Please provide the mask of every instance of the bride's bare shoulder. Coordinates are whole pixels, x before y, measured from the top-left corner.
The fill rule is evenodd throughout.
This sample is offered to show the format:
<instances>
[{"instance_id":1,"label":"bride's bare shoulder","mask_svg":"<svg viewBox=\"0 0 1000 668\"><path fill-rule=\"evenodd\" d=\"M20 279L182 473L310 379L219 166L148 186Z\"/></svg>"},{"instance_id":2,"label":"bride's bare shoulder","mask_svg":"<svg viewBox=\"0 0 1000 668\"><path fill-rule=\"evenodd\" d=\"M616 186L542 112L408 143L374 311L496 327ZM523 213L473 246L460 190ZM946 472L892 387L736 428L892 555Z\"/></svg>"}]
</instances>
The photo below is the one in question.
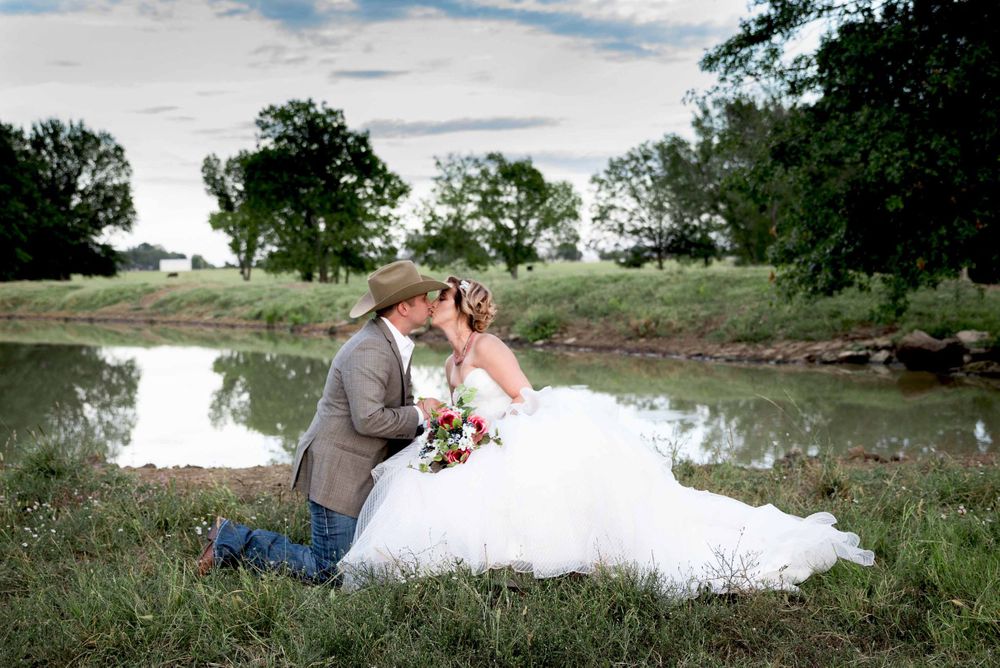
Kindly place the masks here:
<instances>
[{"instance_id":1,"label":"bride's bare shoulder","mask_svg":"<svg viewBox=\"0 0 1000 668\"><path fill-rule=\"evenodd\" d=\"M501 351L505 351L510 352L509 347L498 337L490 333L483 333L477 336L479 340L477 346L478 351L491 352L495 353Z\"/></svg>"},{"instance_id":2,"label":"bride's bare shoulder","mask_svg":"<svg viewBox=\"0 0 1000 668\"><path fill-rule=\"evenodd\" d=\"M479 339L476 345L476 354L477 358L488 363L490 362L503 363L516 362L516 357L507 344L502 341L499 337L489 333L484 333L478 336Z\"/></svg>"}]
</instances>

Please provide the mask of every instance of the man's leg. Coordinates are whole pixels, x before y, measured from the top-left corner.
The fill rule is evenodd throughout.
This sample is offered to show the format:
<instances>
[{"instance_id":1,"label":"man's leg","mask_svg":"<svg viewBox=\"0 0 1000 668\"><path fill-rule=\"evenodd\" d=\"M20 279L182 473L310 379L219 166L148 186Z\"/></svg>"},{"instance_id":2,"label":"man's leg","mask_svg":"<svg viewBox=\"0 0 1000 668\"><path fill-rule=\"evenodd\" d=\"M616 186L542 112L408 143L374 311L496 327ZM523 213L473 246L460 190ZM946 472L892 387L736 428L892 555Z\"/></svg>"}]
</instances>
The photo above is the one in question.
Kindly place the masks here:
<instances>
[{"instance_id":1,"label":"man's leg","mask_svg":"<svg viewBox=\"0 0 1000 668\"><path fill-rule=\"evenodd\" d=\"M312 529L312 546L306 546L294 543L284 535L266 530L254 529L226 520L220 528L213 550L214 562L219 565L237 566L241 564L254 567L260 570L287 570L299 577L314 582L325 582L334 576L336 564L350 546L357 520L328 509L309 500Z\"/></svg>"}]
</instances>

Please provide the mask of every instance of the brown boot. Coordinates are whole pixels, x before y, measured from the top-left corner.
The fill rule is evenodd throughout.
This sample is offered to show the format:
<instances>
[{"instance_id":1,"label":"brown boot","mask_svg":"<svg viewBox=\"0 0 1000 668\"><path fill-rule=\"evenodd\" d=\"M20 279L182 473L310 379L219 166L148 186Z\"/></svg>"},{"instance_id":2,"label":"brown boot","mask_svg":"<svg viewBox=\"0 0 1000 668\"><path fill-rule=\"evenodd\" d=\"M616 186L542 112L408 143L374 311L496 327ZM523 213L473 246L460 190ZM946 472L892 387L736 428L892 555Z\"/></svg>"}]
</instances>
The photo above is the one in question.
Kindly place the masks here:
<instances>
[{"instance_id":1,"label":"brown boot","mask_svg":"<svg viewBox=\"0 0 1000 668\"><path fill-rule=\"evenodd\" d=\"M222 525L227 520L221 516L217 516L212 526L207 535L207 542L202 551L196 563L198 576L206 576L215 566L214 551L215 543Z\"/></svg>"}]
</instances>

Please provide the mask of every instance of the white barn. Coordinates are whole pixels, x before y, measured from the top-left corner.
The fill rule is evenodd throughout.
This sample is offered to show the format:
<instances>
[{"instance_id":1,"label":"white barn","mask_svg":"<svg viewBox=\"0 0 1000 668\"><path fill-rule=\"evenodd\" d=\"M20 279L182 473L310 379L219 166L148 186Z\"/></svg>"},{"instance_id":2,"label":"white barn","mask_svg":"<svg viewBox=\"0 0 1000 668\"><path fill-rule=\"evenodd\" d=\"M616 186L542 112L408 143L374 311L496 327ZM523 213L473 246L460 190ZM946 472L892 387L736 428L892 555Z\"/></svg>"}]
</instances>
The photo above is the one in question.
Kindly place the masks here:
<instances>
[{"instance_id":1,"label":"white barn","mask_svg":"<svg viewBox=\"0 0 1000 668\"><path fill-rule=\"evenodd\" d=\"M161 259L159 262L159 270L162 272L167 272L172 273L192 270L192 263L191 259Z\"/></svg>"}]
</instances>

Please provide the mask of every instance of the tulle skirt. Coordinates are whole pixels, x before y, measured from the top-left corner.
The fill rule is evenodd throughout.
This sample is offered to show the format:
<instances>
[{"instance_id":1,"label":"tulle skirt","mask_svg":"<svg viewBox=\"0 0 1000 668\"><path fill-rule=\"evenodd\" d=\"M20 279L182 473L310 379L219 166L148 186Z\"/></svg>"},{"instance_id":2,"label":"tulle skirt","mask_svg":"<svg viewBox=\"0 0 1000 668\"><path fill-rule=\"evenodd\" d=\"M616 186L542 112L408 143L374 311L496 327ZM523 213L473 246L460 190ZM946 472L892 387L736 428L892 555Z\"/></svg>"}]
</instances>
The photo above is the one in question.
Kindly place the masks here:
<instances>
[{"instance_id":1,"label":"tulle skirt","mask_svg":"<svg viewBox=\"0 0 1000 668\"><path fill-rule=\"evenodd\" d=\"M620 416L614 400L566 388L547 388L539 392L525 391L529 406L494 421L503 444L489 444L474 452L466 463L431 474L409 468L419 446L413 444L375 469L376 484L360 515L355 542L340 564L346 588L361 586L371 578L405 577L442 573L462 566L476 573L504 566L542 578L619 567L655 575L664 589L683 597L697 596L701 591L744 591L763 588L791 590L813 573L828 570L840 557L866 566L874 563L873 552L860 549L858 535L834 529L835 517L823 511L800 519L769 504L755 508L733 498L680 486L671 472L669 460L651 448Z\"/></svg>"}]
</instances>

